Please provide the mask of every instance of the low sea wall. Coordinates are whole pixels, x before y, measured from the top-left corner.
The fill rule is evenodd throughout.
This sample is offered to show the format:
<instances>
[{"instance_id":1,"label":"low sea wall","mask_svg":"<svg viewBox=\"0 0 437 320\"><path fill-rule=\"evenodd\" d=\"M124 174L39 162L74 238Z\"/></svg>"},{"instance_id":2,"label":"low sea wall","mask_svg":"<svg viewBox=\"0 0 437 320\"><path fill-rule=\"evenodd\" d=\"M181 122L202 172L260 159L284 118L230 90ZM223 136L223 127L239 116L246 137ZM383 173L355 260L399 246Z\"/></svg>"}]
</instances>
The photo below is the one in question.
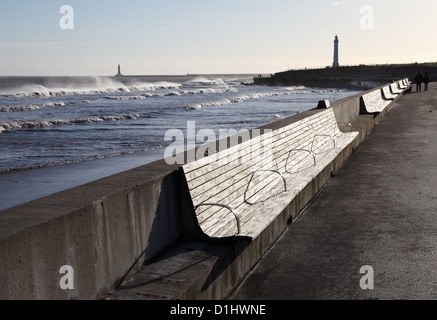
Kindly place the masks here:
<instances>
[{"instance_id":1,"label":"low sea wall","mask_svg":"<svg viewBox=\"0 0 437 320\"><path fill-rule=\"evenodd\" d=\"M12 208L0 212L0 299L102 299L122 282L127 274L131 275L164 251L176 246L190 236L184 233L182 220L187 210L181 188L181 179L178 165L169 166L163 159L156 162ZM235 257L221 260L220 275L210 281L215 283L226 274L226 286L220 282L220 294L214 294L205 290L206 282L202 284L201 293L193 289L183 298L223 298L238 283L286 228L290 216L294 219L326 182L381 119L394 103L377 115L360 114L360 102L362 93L331 103L338 122L348 122L359 134L351 146L341 154L325 172L321 172L319 176L287 209L288 213L278 219L255 241L249 245L237 243L228 248ZM266 125L263 129L276 129L305 118L315 111L309 111ZM230 271L229 266L237 268L238 272ZM226 247L221 247L221 252L227 252ZM218 291L211 285L211 291ZM65 265L71 269L62 269Z\"/></svg>"}]
</instances>

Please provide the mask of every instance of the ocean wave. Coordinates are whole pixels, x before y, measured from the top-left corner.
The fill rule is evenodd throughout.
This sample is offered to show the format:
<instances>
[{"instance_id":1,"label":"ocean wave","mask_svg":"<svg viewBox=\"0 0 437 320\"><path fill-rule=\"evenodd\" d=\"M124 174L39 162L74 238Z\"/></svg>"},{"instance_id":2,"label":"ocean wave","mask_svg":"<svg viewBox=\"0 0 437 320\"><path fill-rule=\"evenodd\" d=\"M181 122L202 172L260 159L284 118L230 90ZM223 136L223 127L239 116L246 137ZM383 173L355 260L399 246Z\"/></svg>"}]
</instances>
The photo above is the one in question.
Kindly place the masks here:
<instances>
[{"instance_id":1,"label":"ocean wave","mask_svg":"<svg viewBox=\"0 0 437 320\"><path fill-rule=\"evenodd\" d=\"M74 83L67 87L53 87L41 85L30 85L20 86L16 88L9 89L7 92L3 91L1 92L0 96L5 97L25 98L28 97L52 97L78 95L93 95L109 93L128 93L135 92L154 91L168 89L180 89L183 84L162 81L160 82L139 82L126 85L118 81L107 78L105 79L96 79L95 84L87 86L80 86Z\"/></svg>"},{"instance_id":2,"label":"ocean wave","mask_svg":"<svg viewBox=\"0 0 437 320\"><path fill-rule=\"evenodd\" d=\"M69 124L88 124L100 122L105 122L127 120L135 120L140 118L140 114L124 114L120 115L108 115L68 120L61 119L57 120L26 120L7 122L0 122L0 132L7 130L32 129L41 128L45 128L62 125Z\"/></svg>"},{"instance_id":3,"label":"ocean wave","mask_svg":"<svg viewBox=\"0 0 437 320\"><path fill-rule=\"evenodd\" d=\"M91 102L88 100L82 100L84 101L70 102L51 102L43 104L37 105L32 104L28 105L10 106L6 106L0 107L0 112L20 112L31 111L43 108L56 107L64 107L68 105L73 105L81 103L85 103L86 104Z\"/></svg>"},{"instance_id":4,"label":"ocean wave","mask_svg":"<svg viewBox=\"0 0 437 320\"><path fill-rule=\"evenodd\" d=\"M5 174L20 172L26 171L39 168L59 166L69 164L78 163L100 159L104 159L127 155L132 155L164 148L163 145L158 144L158 145L147 147L149 148L143 148L135 150L131 150L113 153L98 155L90 156L77 159L71 159L46 163L25 167L17 167L11 168L4 170L0 170L0 175ZM1 133L1 127L0 130Z\"/></svg>"},{"instance_id":5,"label":"ocean wave","mask_svg":"<svg viewBox=\"0 0 437 320\"><path fill-rule=\"evenodd\" d=\"M287 87L283 89L286 90L291 90L289 91L302 90L307 88L304 86L290 86L292 87Z\"/></svg>"},{"instance_id":6,"label":"ocean wave","mask_svg":"<svg viewBox=\"0 0 437 320\"><path fill-rule=\"evenodd\" d=\"M125 101L132 100L142 100L147 98L147 96L145 95L140 95L136 96L109 96L105 97L105 99L112 100L127 100Z\"/></svg>"},{"instance_id":7,"label":"ocean wave","mask_svg":"<svg viewBox=\"0 0 437 320\"><path fill-rule=\"evenodd\" d=\"M201 76L199 76L194 79L187 82L187 84L201 85L214 86L228 86L228 84L222 79L209 79L205 77Z\"/></svg>"},{"instance_id":8,"label":"ocean wave","mask_svg":"<svg viewBox=\"0 0 437 320\"><path fill-rule=\"evenodd\" d=\"M268 97L280 96L293 95L313 93L336 92L338 92L333 89L327 90L312 90L290 91L275 92L265 93L258 93L247 95L240 96L235 98L225 99L219 101L211 102L207 102L196 104L190 105L183 107L187 110L200 110L206 107L213 107L217 106L228 105L236 103L240 103L250 99L256 99Z\"/></svg>"},{"instance_id":9,"label":"ocean wave","mask_svg":"<svg viewBox=\"0 0 437 320\"><path fill-rule=\"evenodd\" d=\"M112 100L143 100L152 97L165 97L176 96L191 95L204 94L227 93L235 93L239 91L235 88L219 89L206 88L208 89L203 89L183 91L177 91L165 93L147 93L139 95L134 95L112 96L106 96L105 99Z\"/></svg>"}]
</instances>

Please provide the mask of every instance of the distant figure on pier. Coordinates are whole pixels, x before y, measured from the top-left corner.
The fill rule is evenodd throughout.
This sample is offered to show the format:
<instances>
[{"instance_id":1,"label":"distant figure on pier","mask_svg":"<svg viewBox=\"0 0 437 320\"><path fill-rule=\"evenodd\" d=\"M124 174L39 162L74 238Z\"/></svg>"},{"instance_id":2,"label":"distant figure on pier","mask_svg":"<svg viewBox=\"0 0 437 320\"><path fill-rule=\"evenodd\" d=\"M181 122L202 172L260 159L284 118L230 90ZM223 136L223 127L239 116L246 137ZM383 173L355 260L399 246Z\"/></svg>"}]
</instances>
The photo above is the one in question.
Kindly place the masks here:
<instances>
[{"instance_id":1,"label":"distant figure on pier","mask_svg":"<svg viewBox=\"0 0 437 320\"><path fill-rule=\"evenodd\" d=\"M424 87L424 91L428 91L429 83L430 82L430 78L428 74L429 73L425 73L424 78L423 76Z\"/></svg>"},{"instance_id":2,"label":"distant figure on pier","mask_svg":"<svg viewBox=\"0 0 437 320\"><path fill-rule=\"evenodd\" d=\"M422 87L423 77L419 71L418 73L415 77L414 79L416 84L416 91L419 92L421 91Z\"/></svg>"}]
</instances>

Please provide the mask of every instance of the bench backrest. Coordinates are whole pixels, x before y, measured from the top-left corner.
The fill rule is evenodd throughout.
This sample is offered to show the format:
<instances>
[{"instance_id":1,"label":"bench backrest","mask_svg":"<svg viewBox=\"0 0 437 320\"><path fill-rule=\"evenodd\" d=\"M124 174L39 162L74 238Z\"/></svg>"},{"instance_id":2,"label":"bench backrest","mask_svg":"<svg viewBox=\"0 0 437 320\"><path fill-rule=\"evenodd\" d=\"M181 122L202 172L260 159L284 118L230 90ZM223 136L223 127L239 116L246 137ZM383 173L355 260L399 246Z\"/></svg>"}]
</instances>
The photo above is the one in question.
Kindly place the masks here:
<instances>
[{"instance_id":1,"label":"bench backrest","mask_svg":"<svg viewBox=\"0 0 437 320\"><path fill-rule=\"evenodd\" d=\"M383 97L386 99L391 100L395 99L398 95L399 94L393 94L390 89L390 86L386 86L382 88L383 92Z\"/></svg>"},{"instance_id":2,"label":"bench backrest","mask_svg":"<svg viewBox=\"0 0 437 320\"><path fill-rule=\"evenodd\" d=\"M393 94L399 94L403 92L403 91L399 89L397 83L393 83L391 84L390 85L390 89Z\"/></svg>"},{"instance_id":3,"label":"bench backrest","mask_svg":"<svg viewBox=\"0 0 437 320\"><path fill-rule=\"evenodd\" d=\"M398 84L398 88L402 90L404 90L408 87L402 82L404 81L399 81Z\"/></svg>"},{"instance_id":4,"label":"bench backrest","mask_svg":"<svg viewBox=\"0 0 437 320\"><path fill-rule=\"evenodd\" d=\"M311 115L284 127L270 132L265 132L260 135L200 160L184 165L181 169L184 175L188 187L190 200L196 216L197 221L204 233L211 237L222 228L228 227L230 223L234 223L247 204L253 204L271 198L269 190L276 189L283 191L291 190L294 186L288 186L283 175L292 174L304 170L307 165L314 166L315 157L336 147L335 139L341 132L337 123L332 109L310 111Z\"/></svg>"},{"instance_id":5,"label":"bench backrest","mask_svg":"<svg viewBox=\"0 0 437 320\"><path fill-rule=\"evenodd\" d=\"M379 113L383 111L391 102L390 100L386 100L383 95L383 89L378 89L366 94L361 97L362 111L362 113Z\"/></svg>"}]
</instances>

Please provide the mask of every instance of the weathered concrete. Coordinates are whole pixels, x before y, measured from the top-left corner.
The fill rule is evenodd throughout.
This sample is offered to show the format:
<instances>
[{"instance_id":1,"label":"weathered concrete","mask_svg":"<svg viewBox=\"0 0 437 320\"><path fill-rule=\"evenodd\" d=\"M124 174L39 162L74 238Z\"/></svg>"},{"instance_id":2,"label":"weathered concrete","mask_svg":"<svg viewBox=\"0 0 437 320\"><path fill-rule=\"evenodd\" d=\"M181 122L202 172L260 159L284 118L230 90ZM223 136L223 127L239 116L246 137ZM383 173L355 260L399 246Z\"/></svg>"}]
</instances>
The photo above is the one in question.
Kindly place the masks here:
<instances>
[{"instance_id":1,"label":"weathered concrete","mask_svg":"<svg viewBox=\"0 0 437 320\"><path fill-rule=\"evenodd\" d=\"M437 85L431 84L429 92L415 93L403 96L374 131L330 181L311 204L302 217L293 224L238 289L232 298L245 300L338 299L437 299L437 196L436 192L437 178L437 142L435 129L437 125ZM373 266L375 274L374 290L363 291L360 286L360 268L365 265Z\"/></svg>"},{"instance_id":2,"label":"weathered concrete","mask_svg":"<svg viewBox=\"0 0 437 320\"><path fill-rule=\"evenodd\" d=\"M195 255L182 255L182 261L175 263L183 267L187 274L197 274L198 278L186 282L188 290L173 294L172 298L199 298L222 299L234 288L284 231L288 222L296 217L363 140L371 128L381 120L387 110L378 115L359 115L359 95L331 104L339 121L351 122L353 128L359 131L359 136L303 190L264 232L254 242L237 241L231 244L195 246L189 241L185 243L181 219L184 210L180 188L180 176L177 166L169 166L163 160L21 205L0 212L0 299L98 299L106 296L108 292L118 286L127 275L132 275L138 270L148 272L153 269L140 267L149 262L165 249L175 244L172 252L196 251ZM75 271L75 290L62 290L59 285L61 276L58 270L64 265L71 265ZM274 129L305 117L304 113L262 127ZM191 265L203 267L192 273ZM209 256L207 263L198 263ZM159 261L164 264L169 262L164 258ZM145 298L149 293L141 288ZM152 291L151 297L161 296ZM173 285L179 286L181 282L177 280ZM157 280L155 275L146 279Z\"/></svg>"},{"instance_id":3,"label":"weathered concrete","mask_svg":"<svg viewBox=\"0 0 437 320\"><path fill-rule=\"evenodd\" d=\"M97 181L0 212L0 299L97 299L103 297L118 284L121 279L131 268L135 260L140 259L146 261L174 243L181 236L179 180L175 167L169 166L161 160L152 164ZM60 268L66 264L74 268L74 290L61 290L60 285Z\"/></svg>"},{"instance_id":4,"label":"weathered concrete","mask_svg":"<svg viewBox=\"0 0 437 320\"><path fill-rule=\"evenodd\" d=\"M299 194L277 218L252 242L237 240L232 242L211 244L187 241L174 248L167 254L159 258L152 264L146 266L131 276L119 287L109 295L107 299L168 299L172 300L201 299L225 299L284 232L290 222L296 219L302 211L331 177L338 171L346 160L364 139L374 126L380 122L390 107L377 115L359 115L360 107L360 94L347 99L343 99L333 104L333 108L338 108L335 112L340 121L351 122L353 129L360 133L354 141L303 190ZM287 125L290 119L284 119L262 128L276 129ZM291 121L296 121L305 117L307 113L294 116Z\"/></svg>"}]
</instances>

